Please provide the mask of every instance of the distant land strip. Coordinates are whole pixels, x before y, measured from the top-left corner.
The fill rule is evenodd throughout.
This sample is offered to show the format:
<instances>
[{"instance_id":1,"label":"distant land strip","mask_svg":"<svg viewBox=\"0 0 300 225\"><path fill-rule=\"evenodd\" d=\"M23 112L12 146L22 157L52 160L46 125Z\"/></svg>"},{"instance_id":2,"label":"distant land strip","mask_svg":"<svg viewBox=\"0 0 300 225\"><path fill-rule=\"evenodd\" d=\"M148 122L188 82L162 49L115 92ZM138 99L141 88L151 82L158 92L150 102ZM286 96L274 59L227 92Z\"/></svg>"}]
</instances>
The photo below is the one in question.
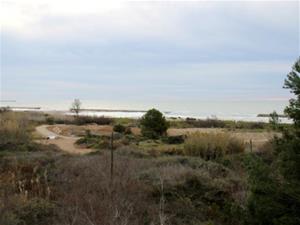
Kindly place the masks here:
<instances>
[{"instance_id":1,"label":"distant land strip","mask_svg":"<svg viewBox=\"0 0 300 225\"><path fill-rule=\"evenodd\" d=\"M134 113L145 113L148 111L146 110L133 110L117 109L80 109L80 111L85 111L100 112L119 112ZM171 112L163 112L167 114Z\"/></svg>"},{"instance_id":2,"label":"distant land strip","mask_svg":"<svg viewBox=\"0 0 300 225\"><path fill-rule=\"evenodd\" d=\"M80 111L86 111L101 112L132 112L132 113L136 112L140 112L144 113L148 111L144 110L130 110L114 109L80 109Z\"/></svg>"},{"instance_id":3,"label":"distant land strip","mask_svg":"<svg viewBox=\"0 0 300 225\"><path fill-rule=\"evenodd\" d=\"M272 115L268 114L258 114L257 117L269 117ZM278 117L281 118L288 118L288 116L281 114L279 114Z\"/></svg>"},{"instance_id":4,"label":"distant land strip","mask_svg":"<svg viewBox=\"0 0 300 225\"><path fill-rule=\"evenodd\" d=\"M34 110L39 110L42 108L40 107L19 107L5 106L7 107L4 106L2 107L0 107L1 108L17 109L23 109L27 110L25 109Z\"/></svg>"}]
</instances>

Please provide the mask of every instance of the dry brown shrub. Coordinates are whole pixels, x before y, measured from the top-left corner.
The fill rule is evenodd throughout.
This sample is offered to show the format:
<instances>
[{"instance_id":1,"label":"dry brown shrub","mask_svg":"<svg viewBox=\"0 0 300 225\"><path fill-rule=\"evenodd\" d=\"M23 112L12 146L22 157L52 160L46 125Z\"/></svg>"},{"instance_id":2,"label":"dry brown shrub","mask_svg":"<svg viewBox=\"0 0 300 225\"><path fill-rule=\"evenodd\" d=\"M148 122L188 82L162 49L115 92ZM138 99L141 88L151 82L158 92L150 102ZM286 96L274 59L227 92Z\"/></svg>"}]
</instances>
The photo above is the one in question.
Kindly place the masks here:
<instances>
[{"instance_id":1,"label":"dry brown shrub","mask_svg":"<svg viewBox=\"0 0 300 225\"><path fill-rule=\"evenodd\" d=\"M208 133L194 132L196 133L189 134L185 142L184 149L184 154L192 156L200 156L200 157L208 160L217 158L227 154L231 154L243 152L245 148L244 143L238 139L233 137L226 133Z\"/></svg>"},{"instance_id":2,"label":"dry brown shrub","mask_svg":"<svg viewBox=\"0 0 300 225\"><path fill-rule=\"evenodd\" d=\"M15 146L28 143L30 140L30 136L29 129L30 129L28 120L24 115L20 113L11 112L7 112L5 113L1 113L0 116L0 150L3 149L8 146Z\"/></svg>"},{"instance_id":3,"label":"dry brown shrub","mask_svg":"<svg viewBox=\"0 0 300 225\"><path fill-rule=\"evenodd\" d=\"M103 156L83 157L71 160L60 162L58 165L59 171L63 171L58 176L57 195L61 206L59 211L60 217L66 224L82 225L89 224L102 225L100 224L123 225L129 224L132 225L138 225L143 224L148 220L153 221L158 218L157 208L154 203L147 195L149 187L139 180L136 175L141 168L146 165L142 162L124 157L116 156L115 161L114 174L112 179L110 173L110 159L108 154L104 154Z\"/></svg>"}]
</instances>

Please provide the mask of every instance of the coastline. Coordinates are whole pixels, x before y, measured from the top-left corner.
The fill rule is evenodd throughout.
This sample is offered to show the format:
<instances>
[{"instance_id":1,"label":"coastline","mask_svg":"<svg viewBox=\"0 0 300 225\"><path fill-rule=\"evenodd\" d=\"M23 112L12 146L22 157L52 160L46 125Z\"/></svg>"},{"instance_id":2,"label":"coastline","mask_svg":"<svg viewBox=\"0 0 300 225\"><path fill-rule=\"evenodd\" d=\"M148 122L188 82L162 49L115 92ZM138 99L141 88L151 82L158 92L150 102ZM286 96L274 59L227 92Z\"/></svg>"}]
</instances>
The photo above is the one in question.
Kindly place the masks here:
<instances>
[{"instance_id":1,"label":"coastline","mask_svg":"<svg viewBox=\"0 0 300 225\"><path fill-rule=\"evenodd\" d=\"M165 111L164 114L167 119L174 120L184 120L188 118L204 120L210 119L215 120L233 121L256 122L260 122L269 123L269 114L241 114L237 113L231 114L226 114L224 113L214 114L180 113L180 112ZM148 111L144 110L131 110L123 109L125 110L119 109L121 110L115 109L82 109L79 115L84 116L92 116L101 117L101 116L113 118L126 118L139 119ZM73 115L75 115L67 110L47 110L40 107L11 107L10 109L14 111L21 111L38 112L50 114ZM286 123L288 124L293 122L283 115L279 115L280 123Z\"/></svg>"}]
</instances>

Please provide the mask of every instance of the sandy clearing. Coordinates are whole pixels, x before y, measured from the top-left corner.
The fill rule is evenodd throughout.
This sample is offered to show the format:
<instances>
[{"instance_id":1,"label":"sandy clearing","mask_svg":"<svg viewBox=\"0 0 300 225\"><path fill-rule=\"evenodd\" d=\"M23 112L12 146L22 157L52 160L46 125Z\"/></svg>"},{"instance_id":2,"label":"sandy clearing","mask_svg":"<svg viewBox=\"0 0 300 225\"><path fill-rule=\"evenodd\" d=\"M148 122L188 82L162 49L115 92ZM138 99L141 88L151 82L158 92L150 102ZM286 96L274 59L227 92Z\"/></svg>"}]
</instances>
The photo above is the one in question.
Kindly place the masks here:
<instances>
[{"instance_id":1,"label":"sandy clearing","mask_svg":"<svg viewBox=\"0 0 300 225\"><path fill-rule=\"evenodd\" d=\"M76 146L75 147L75 143L79 138L80 137L76 137L64 136L53 132L48 129L48 125L43 125L36 127L36 132L41 135L44 139L40 140L38 140L39 143L46 144L53 144L57 145L60 149L71 154L85 154L91 152L95 150L84 148L80 148ZM56 136L56 139L47 140L46 138L50 136Z\"/></svg>"}]
</instances>

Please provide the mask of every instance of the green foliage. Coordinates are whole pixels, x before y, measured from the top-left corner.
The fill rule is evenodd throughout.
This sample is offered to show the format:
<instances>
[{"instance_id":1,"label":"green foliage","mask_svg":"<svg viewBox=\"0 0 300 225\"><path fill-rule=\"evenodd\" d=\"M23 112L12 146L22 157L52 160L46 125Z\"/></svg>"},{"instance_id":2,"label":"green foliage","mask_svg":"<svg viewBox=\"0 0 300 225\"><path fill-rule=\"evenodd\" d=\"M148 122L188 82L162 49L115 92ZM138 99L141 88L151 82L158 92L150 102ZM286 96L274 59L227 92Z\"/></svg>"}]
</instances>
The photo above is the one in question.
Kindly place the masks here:
<instances>
[{"instance_id":1,"label":"green foliage","mask_svg":"<svg viewBox=\"0 0 300 225\"><path fill-rule=\"evenodd\" d=\"M234 201L229 192L227 192L222 186L218 186L216 183L210 182L201 176L191 175L181 179L182 181L178 183L165 183L163 192L166 203L166 208L165 210L167 214L172 215L169 222L173 225L180 225L185 224L185 225L208 224L226 224L231 225L240 224L240 220L242 215L242 210ZM155 198L159 198L161 194L161 190L156 188L153 194Z\"/></svg>"},{"instance_id":2,"label":"green foliage","mask_svg":"<svg viewBox=\"0 0 300 225\"><path fill-rule=\"evenodd\" d=\"M261 158L254 155L249 155L245 162L248 174L248 181L250 192L247 201L247 210L248 216L246 220L248 222L245 224L256 224L260 225L267 224L274 224L273 221L276 216L279 216L282 209L282 207L278 202L277 195L278 197L278 191L271 173L271 169L267 164L263 162Z\"/></svg>"},{"instance_id":3,"label":"green foliage","mask_svg":"<svg viewBox=\"0 0 300 225\"><path fill-rule=\"evenodd\" d=\"M269 122L271 125L273 130L277 130L279 125L279 116L275 110L274 112L270 114L270 117Z\"/></svg>"},{"instance_id":4,"label":"green foliage","mask_svg":"<svg viewBox=\"0 0 300 225\"><path fill-rule=\"evenodd\" d=\"M141 122L141 129L142 135L148 138L155 139L159 138L160 136L165 135L169 125L165 118L161 112L155 109L151 109L142 117Z\"/></svg>"},{"instance_id":5,"label":"green foliage","mask_svg":"<svg viewBox=\"0 0 300 225\"><path fill-rule=\"evenodd\" d=\"M110 147L110 137L106 136L93 135L88 131L87 131L85 136L77 140L76 143L78 145L82 145L87 148L98 149L106 149Z\"/></svg>"},{"instance_id":6,"label":"green foliage","mask_svg":"<svg viewBox=\"0 0 300 225\"><path fill-rule=\"evenodd\" d=\"M300 203L298 186L291 187L290 184L284 181L278 182L278 174L273 170L272 165L269 165L259 157L254 155L249 155L245 163L248 173L249 194L247 201L247 211L246 224L261 225L267 224L274 225L295 225L300 223Z\"/></svg>"},{"instance_id":7,"label":"green foliage","mask_svg":"<svg viewBox=\"0 0 300 225\"><path fill-rule=\"evenodd\" d=\"M170 127L179 128L216 128L237 129L258 130L266 129L268 128L268 124L263 122L257 122L237 121L224 120L212 119L205 119L207 120L191 118L187 118L184 120L174 120L170 121Z\"/></svg>"},{"instance_id":8,"label":"green foliage","mask_svg":"<svg viewBox=\"0 0 300 225\"><path fill-rule=\"evenodd\" d=\"M176 136L170 136L164 137L163 136L162 141L168 144L180 144L184 143L185 139L186 138L182 135L178 135Z\"/></svg>"},{"instance_id":9,"label":"green foliage","mask_svg":"<svg viewBox=\"0 0 300 225\"><path fill-rule=\"evenodd\" d=\"M55 120L54 119L52 116L47 116L46 119L46 123L50 125L53 125Z\"/></svg>"},{"instance_id":10,"label":"green foliage","mask_svg":"<svg viewBox=\"0 0 300 225\"><path fill-rule=\"evenodd\" d=\"M292 119L293 119L296 127L300 129L300 76L300 57L294 65L291 72L287 75L287 80L286 78L284 88L290 89L291 93L292 93L297 97L290 100L290 105L285 109L285 113Z\"/></svg>"},{"instance_id":11,"label":"green foliage","mask_svg":"<svg viewBox=\"0 0 300 225\"><path fill-rule=\"evenodd\" d=\"M281 172L284 177L290 181L296 181L300 182L300 137L298 137L294 135L285 135L285 137L280 139L276 139L276 142L275 149L278 159L278 164Z\"/></svg>"},{"instance_id":12,"label":"green foliage","mask_svg":"<svg viewBox=\"0 0 300 225\"><path fill-rule=\"evenodd\" d=\"M115 126L114 124L113 130L114 132L123 133L126 131L126 127L120 124L116 124Z\"/></svg>"},{"instance_id":13,"label":"green foliage","mask_svg":"<svg viewBox=\"0 0 300 225\"><path fill-rule=\"evenodd\" d=\"M184 154L192 156L198 156L206 160L215 159L228 154L240 153L244 151L245 148L244 143L237 139L232 137L225 133L203 133L197 132L192 134L188 135L184 145Z\"/></svg>"},{"instance_id":14,"label":"green foliage","mask_svg":"<svg viewBox=\"0 0 300 225\"><path fill-rule=\"evenodd\" d=\"M299 134L300 120L300 57L285 81L285 88L289 88L296 98L290 100L290 104L285 111L294 121L295 129L286 130L282 138L275 138L274 145L275 158L268 164L259 157L251 154L246 162L248 170L249 180L249 195L247 203L247 210L248 216L246 220L246 224L261 225L267 224L274 225L293 225L300 224L300 191L299 187L300 183L300 139Z\"/></svg>"}]
</instances>

